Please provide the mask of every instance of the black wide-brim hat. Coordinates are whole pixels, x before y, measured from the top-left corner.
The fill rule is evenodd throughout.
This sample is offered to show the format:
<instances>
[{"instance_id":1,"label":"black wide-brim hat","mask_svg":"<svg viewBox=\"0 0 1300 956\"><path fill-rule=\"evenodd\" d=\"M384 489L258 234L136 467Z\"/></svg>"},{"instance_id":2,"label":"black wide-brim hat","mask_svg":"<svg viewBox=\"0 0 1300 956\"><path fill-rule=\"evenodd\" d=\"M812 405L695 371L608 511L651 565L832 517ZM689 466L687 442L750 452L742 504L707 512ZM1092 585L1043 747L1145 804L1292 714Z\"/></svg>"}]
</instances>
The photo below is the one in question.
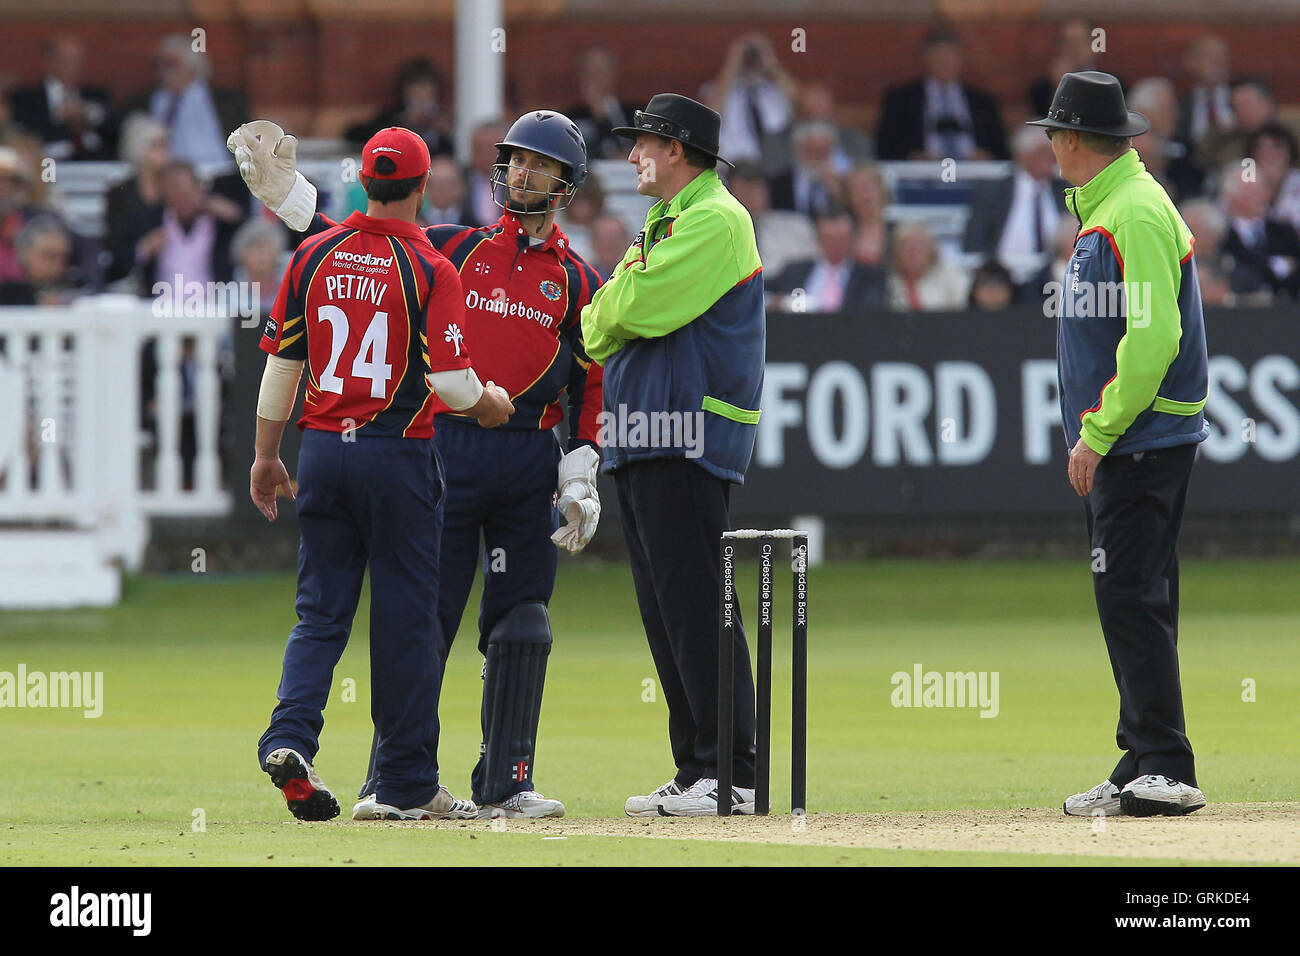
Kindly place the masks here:
<instances>
[{"instance_id":1,"label":"black wide-brim hat","mask_svg":"<svg viewBox=\"0 0 1300 956\"><path fill-rule=\"evenodd\" d=\"M653 133L683 142L730 166L735 166L718 154L720 125L720 115L707 106L681 94L661 93L654 96L645 109L634 111L633 126L613 128L612 132L617 135L632 138L644 132Z\"/></svg>"},{"instance_id":2,"label":"black wide-brim hat","mask_svg":"<svg viewBox=\"0 0 1300 956\"><path fill-rule=\"evenodd\" d=\"M1116 77L1103 72L1088 71L1065 74L1060 81L1046 118L1026 123L1047 128L1080 131L1120 137L1137 136L1149 130L1150 122L1142 113L1127 109L1122 88Z\"/></svg>"}]
</instances>

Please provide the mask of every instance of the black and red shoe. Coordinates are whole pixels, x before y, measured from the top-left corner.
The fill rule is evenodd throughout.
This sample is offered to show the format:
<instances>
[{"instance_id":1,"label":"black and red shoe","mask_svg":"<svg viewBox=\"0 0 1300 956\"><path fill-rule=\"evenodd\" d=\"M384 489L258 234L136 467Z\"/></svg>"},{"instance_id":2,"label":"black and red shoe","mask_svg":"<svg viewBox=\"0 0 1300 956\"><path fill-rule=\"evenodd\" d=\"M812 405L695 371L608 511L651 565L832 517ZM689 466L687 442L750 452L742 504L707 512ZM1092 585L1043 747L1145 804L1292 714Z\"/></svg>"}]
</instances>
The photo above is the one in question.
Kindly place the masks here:
<instances>
[{"instance_id":1,"label":"black and red shoe","mask_svg":"<svg viewBox=\"0 0 1300 956\"><path fill-rule=\"evenodd\" d=\"M323 783L310 763L297 752L288 748L280 748L268 755L264 768L274 785L284 794L289 810L297 819L307 821L323 821L332 819L340 814L340 808L334 795Z\"/></svg>"}]
</instances>

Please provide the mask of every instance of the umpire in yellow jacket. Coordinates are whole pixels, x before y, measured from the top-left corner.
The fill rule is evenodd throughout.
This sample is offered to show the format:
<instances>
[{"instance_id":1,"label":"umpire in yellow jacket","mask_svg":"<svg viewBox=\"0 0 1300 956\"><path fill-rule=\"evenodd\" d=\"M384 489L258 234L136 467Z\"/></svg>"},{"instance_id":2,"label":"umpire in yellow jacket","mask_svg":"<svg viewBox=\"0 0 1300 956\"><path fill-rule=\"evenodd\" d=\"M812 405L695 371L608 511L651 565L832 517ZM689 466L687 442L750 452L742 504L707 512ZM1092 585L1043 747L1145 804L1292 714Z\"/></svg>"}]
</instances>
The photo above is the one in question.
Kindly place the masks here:
<instances>
[{"instance_id":1,"label":"umpire in yellow jacket","mask_svg":"<svg viewBox=\"0 0 1300 956\"><path fill-rule=\"evenodd\" d=\"M1058 355L1061 407L1069 454L1068 479L1085 502L1096 602L1121 702L1116 740L1123 754L1107 780L1065 800L1068 815L1183 815L1205 806L1186 732L1178 662L1178 537L1197 444L1209 436L1203 413L1208 391L1208 361L1192 236L1167 194L1145 169L1130 140L1150 127L1143 114L1128 111L1117 79L1103 72L1066 73L1046 118L1030 124L1045 127L1063 177L1077 186L1067 191L1067 204L1081 224L1059 298Z\"/></svg>"},{"instance_id":2,"label":"umpire in yellow jacket","mask_svg":"<svg viewBox=\"0 0 1300 956\"><path fill-rule=\"evenodd\" d=\"M637 168L639 193L657 198L627 255L581 314L588 356L604 366L603 470L614 475L639 609L668 709L674 777L651 793L629 797L624 808L629 816L691 816L717 814L718 672L717 639L720 534L729 528L730 485L743 482L752 454L764 373L765 323L762 272L751 217L717 177L719 114L684 95L657 94L631 125L613 131L636 140L628 159ZM754 684L743 630L735 628L733 812L754 812Z\"/></svg>"}]
</instances>

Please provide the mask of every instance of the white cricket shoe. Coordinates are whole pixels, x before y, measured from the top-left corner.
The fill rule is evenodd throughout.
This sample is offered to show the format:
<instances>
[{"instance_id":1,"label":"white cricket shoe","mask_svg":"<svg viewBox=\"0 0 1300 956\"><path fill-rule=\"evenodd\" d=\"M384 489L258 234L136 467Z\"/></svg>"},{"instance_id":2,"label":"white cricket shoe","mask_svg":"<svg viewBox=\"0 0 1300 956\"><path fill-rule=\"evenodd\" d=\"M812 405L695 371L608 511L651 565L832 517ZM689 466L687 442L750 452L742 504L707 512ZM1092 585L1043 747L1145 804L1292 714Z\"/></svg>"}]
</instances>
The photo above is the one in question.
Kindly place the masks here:
<instances>
[{"instance_id":1,"label":"white cricket shoe","mask_svg":"<svg viewBox=\"0 0 1300 956\"><path fill-rule=\"evenodd\" d=\"M547 798L538 792L529 790L517 793L500 802L487 804L480 806L477 815L478 819L505 818L509 819L528 818L562 818L566 812L564 806L560 801Z\"/></svg>"},{"instance_id":2,"label":"white cricket shoe","mask_svg":"<svg viewBox=\"0 0 1300 956\"><path fill-rule=\"evenodd\" d=\"M659 804L665 797L683 794L683 790L674 778L649 794L629 797L625 803L625 814L632 817L647 816L657 816Z\"/></svg>"},{"instance_id":3,"label":"white cricket shoe","mask_svg":"<svg viewBox=\"0 0 1300 956\"><path fill-rule=\"evenodd\" d=\"M419 807L403 809L377 802L377 794L369 794L353 807L353 820L413 820L418 821L460 819L475 819L479 810L472 801L457 799L444 787L440 787L434 797L427 803Z\"/></svg>"},{"instance_id":4,"label":"white cricket shoe","mask_svg":"<svg viewBox=\"0 0 1300 956\"><path fill-rule=\"evenodd\" d=\"M1121 808L1120 789L1108 779L1088 791L1072 795L1065 800L1063 807L1065 815L1080 816L1118 816L1126 812Z\"/></svg>"},{"instance_id":5,"label":"white cricket shoe","mask_svg":"<svg viewBox=\"0 0 1300 956\"><path fill-rule=\"evenodd\" d=\"M701 778L679 795L669 795L664 797L659 804L657 812L661 816L696 816L717 815L718 807L718 781L714 778ZM731 805L733 814L753 814L755 809L755 791L751 789L732 787Z\"/></svg>"},{"instance_id":6,"label":"white cricket shoe","mask_svg":"<svg viewBox=\"0 0 1300 956\"><path fill-rule=\"evenodd\" d=\"M340 810L334 795L323 783L310 762L298 752L289 748L278 748L268 755L263 769L270 777L273 784L282 792L290 812L298 819L306 821L324 821L338 816Z\"/></svg>"},{"instance_id":7,"label":"white cricket shoe","mask_svg":"<svg viewBox=\"0 0 1300 956\"><path fill-rule=\"evenodd\" d=\"M1121 792L1120 800L1124 813L1139 816L1168 815L1172 816L1189 814L1206 806L1206 800L1201 790L1162 775L1144 775L1126 785Z\"/></svg>"}]
</instances>

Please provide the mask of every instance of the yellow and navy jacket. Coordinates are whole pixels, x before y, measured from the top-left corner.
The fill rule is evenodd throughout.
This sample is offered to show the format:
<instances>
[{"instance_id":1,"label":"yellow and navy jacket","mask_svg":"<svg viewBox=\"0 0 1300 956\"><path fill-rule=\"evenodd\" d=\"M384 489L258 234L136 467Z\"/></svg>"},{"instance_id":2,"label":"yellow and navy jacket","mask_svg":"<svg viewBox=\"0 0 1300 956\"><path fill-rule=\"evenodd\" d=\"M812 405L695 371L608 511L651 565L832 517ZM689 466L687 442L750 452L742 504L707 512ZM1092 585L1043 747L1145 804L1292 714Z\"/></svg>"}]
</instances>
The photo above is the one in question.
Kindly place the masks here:
<instances>
[{"instance_id":1,"label":"yellow and navy jacket","mask_svg":"<svg viewBox=\"0 0 1300 956\"><path fill-rule=\"evenodd\" d=\"M1199 442L1209 435L1203 413L1208 391L1208 359L1192 235L1165 191L1145 169L1135 150L1128 150L1086 184L1066 191L1067 204L1082 223L1060 295L1058 315L1058 362L1061 409L1068 448L1080 438L1097 454L1126 453Z\"/></svg>"},{"instance_id":2,"label":"yellow and navy jacket","mask_svg":"<svg viewBox=\"0 0 1300 956\"><path fill-rule=\"evenodd\" d=\"M692 457L711 474L741 484L752 456L763 383L765 355L765 317L762 269L751 219L742 205L727 191L714 170L703 171L666 204L662 199L649 209L643 229L609 278L582 312L582 327L588 355L604 367L604 414L622 422L639 415L653 424L657 416L695 416L704 426L697 457L683 448L656 441L610 441L612 429L603 430L603 470L609 471L633 460L663 457ZM637 431L619 428L618 435Z\"/></svg>"}]
</instances>

